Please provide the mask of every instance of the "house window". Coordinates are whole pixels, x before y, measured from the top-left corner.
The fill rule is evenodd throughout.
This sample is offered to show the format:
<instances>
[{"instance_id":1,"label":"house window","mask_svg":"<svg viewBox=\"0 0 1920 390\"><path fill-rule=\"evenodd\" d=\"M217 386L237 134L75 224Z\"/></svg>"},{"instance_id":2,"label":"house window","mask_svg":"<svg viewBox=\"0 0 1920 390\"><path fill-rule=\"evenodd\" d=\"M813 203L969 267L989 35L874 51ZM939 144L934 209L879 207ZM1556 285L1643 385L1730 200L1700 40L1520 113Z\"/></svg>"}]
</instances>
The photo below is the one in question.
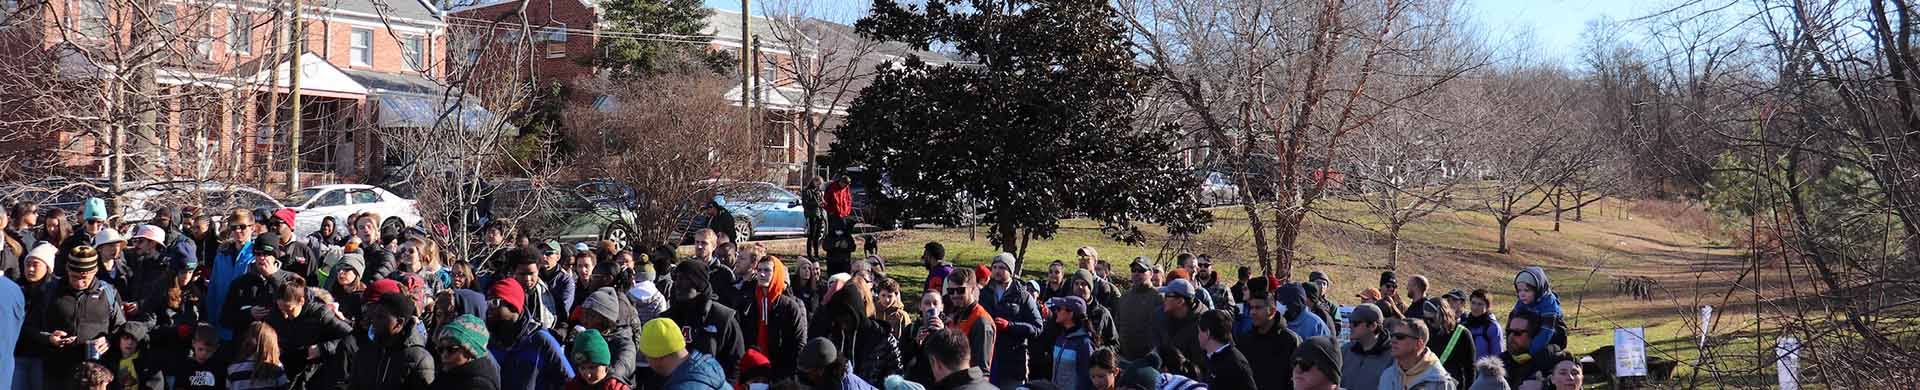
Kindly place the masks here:
<instances>
[{"instance_id":1,"label":"house window","mask_svg":"<svg viewBox=\"0 0 1920 390\"><path fill-rule=\"evenodd\" d=\"M230 49L234 52L241 54L249 54L252 49L252 38L251 33L253 25L251 13L242 12L235 12L231 14L231 27L228 38Z\"/></svg>"},{"instance_id":2,"label":"house window","mask_svg":"<svg viewBox=\"0 0 1920 390\"><path fill-rule=\"evenodd\" d=\"M373 50L372 46L373 32L368 29L355 28L350 31L350 64L354 66L370 66L373 58Z\"/></svg>"},{"instance_id":3,"label":"house window","mask_svg":"<svg viewBox=\"0 0 1920 390\"><path fill-rule=\"evenodd\" d=\"M403 56L410 70L419 71L424 71L427 67L424 55L426 45L425 36L411 35L402 37L402 44Z\"/></svg>"},{"instance_id":4,"label":"house window","mask_svg":"<svg viewBox=\"0 0 1920 390\"><path fill-rule=\"evenodd\" d=\"M543 28L542 32L545 48L546 46L546 58L565 58L567 55L566 45L568 37L564 25L556 27L549 27Z\"/></svg>"},{"instance_id":5,"label":"house window","mask_svg":"<svg viewBox=\"0 0 1920 390\"><path fill-rule=\"evenodd\" d=\"M88 37L105 39L108 35L108 22L106 18L106 5L103 0L82 0L76 2L76 17L72 24L79 34Z\"/></svg>"},{"instance_id":6,"label":"house window","mask_svg":"<svg viewBox=\"0 0 1920 390\"><path fill-rule=\"evenodd\" d=\"M777 84L780 68L779 60L772 56L761 55L765 58L765 62L760 72L760 83L768 85Z\"/></svg>"}]
</instances>

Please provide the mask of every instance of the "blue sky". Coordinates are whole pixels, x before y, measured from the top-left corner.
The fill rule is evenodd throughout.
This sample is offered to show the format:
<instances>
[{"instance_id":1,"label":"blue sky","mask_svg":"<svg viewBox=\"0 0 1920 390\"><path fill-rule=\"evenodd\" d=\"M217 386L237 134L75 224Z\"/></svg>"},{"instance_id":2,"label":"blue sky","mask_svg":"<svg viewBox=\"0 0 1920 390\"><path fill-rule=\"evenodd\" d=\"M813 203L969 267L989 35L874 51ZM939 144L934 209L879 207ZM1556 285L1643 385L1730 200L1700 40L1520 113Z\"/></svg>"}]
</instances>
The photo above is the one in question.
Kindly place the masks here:
<instances>
[{"instance_id":1,"label":"blue sky","mask_svg":"<svg viewBox=\"0 0 1920 390\"><path fill-rule=\"evenodd\" d=\"M1629 19L1657 11L1666 1L1630 0L1461 0L1467 2L1467 13L1486 29L1488 36L1503 48L1512 48L1516 41L1527 41L1536 54L1572 65L1581 45L1581 35L1588 21L1602 17L1609 17L1616 20ZM849 23L863 15L871 4L870 0L797 0L811 3L813 13L820 18ZM740 9L740 0L703 0L706 6L719 9L736 10ZM752 13L758 14L763 5L761 0L753 0ZM1520 36L1530 37L1522 39L1514 38Z\"/></svg>"}]
</instances>

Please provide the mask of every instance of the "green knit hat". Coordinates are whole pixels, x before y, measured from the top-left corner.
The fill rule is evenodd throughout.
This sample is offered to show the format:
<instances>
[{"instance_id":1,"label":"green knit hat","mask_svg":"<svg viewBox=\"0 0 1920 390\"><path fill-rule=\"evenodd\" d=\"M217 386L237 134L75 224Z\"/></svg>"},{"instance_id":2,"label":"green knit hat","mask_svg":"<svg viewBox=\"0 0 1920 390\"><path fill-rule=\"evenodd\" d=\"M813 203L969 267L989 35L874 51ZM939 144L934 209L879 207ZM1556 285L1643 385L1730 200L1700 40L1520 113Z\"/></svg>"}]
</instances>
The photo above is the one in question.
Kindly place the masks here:
<instances>
[{"instance_id":1,"label":"green knit hat","mask_svg":"<svg viewBox=\"0 0 1920 390\"><path fill-rule=\"evenodd\" d=\"M489 333L483 320L471 314L463 314L442 327L437 340L450 340L465 348L473 354L475 359L485 358L488 354L487 344L489 340Z\"/></svg>"},{"instance_id":2,"label":"green knit hat","mask_svg":"<svg viewBox=\"0 0 1920 390\"><path fill-rule=\"evenodd\" d=\"M611 365L611 356L607 342L598 330L589 329L575 336L570 359L577 363L591 363L601 365Z\"/></svg>"}]
</instances>

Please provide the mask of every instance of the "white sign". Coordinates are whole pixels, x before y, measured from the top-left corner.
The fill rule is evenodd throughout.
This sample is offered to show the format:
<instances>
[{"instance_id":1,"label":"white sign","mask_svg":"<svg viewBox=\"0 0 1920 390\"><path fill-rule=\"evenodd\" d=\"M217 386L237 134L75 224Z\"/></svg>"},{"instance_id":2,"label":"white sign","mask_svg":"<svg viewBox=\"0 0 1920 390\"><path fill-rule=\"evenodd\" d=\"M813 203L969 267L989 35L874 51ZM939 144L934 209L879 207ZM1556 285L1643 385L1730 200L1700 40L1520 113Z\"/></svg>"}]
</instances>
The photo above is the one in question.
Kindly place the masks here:
<instances>
[{"instance_id":1,"label":"white sign","mask_svg":"<svg viewBox=\"0 0 1920 390\"><path fill-rule=\"evenodd\" d=\"M1614 353L1615 372L1617 377L1647 376L1644 328L1615 328Z\"/></svg>"},{"instance_id":2,"label":"white sign","mask_svg":"<svg viewBox=\"0 0 1920 390\"><path fill-rule=\"evenodd\" d=\"M1799 350L1801 346L1797 338L1789 337L1783 337L1778 339L1776 350L1778 358L1777 365L1778 379L1781 390L1799 390L1798 384L1799 370Z\"/></svg>"},{"instance_id":3,"label":"white sign","mask_svg":"<svg viewBox=\"0 0 1920 390\"><path fill-rule=\"evenodd\" d=\"M1699 327L1701 331L1699 338L1699 345L1705 346L1708 335L1710 332L1711 320L1713 308L1709 305L1702 307L1701 312Z\"/></svg>"}]
</instances>

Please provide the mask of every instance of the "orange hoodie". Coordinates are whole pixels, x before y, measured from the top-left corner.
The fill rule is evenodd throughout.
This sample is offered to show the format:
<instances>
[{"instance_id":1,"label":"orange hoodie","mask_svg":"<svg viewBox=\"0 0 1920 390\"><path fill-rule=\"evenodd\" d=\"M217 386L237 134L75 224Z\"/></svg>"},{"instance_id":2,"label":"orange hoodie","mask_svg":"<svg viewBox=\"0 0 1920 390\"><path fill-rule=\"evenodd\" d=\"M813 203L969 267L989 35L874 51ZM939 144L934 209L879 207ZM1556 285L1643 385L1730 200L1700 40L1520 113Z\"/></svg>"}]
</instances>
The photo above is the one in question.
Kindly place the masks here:
<instances>
[{"instance_id":1,"label":"orange hoodie","mask_svg":"<svg viewBox=\"0 0 1920 390\"><path fill-rule=\"evenodd\" d=\"M772 256L771 266L772 270L769 280L770 287L755 288L755 298L760 307L759 320L756 326L757 344L761 351L771 351L770 344L769 330L770 314L774 301L784 293L789 284L786 266L777 256Z\"/></svg>"}]
</instances>

